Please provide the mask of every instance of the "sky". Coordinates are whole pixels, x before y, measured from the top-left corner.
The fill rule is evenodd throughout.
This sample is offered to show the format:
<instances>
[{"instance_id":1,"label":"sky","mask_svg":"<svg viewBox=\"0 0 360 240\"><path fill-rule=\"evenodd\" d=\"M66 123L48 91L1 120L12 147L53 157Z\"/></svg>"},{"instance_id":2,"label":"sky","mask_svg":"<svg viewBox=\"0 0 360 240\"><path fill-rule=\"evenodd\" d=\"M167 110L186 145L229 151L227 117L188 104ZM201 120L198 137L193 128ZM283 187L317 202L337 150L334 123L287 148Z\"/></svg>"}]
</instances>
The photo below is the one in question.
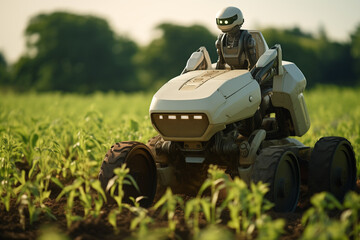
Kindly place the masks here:
<instances>
[{"instance_id":1,"label":"sky","mask_svg":"<svg viewBox=\"0 0 360 240\"><path fill-rule=\"evenodd\" d=\"M333 40L343 42L349 40L349 36L360 24L360 0L303 0L299 1L287 0L260 0L256 1L246 0L184 0L178 1L168 0L52 0L0 0L0 51L4 54L7 61L11 63L15 62L25 51L25 44L24 31L30 18L40 13L50 13L56 11L67 11L78 14L91 14L106 19L115 33L127 36L141 45L145 45L158 36L154 26L164 22L169 22L184 25L200 24L206 27L215 34L219 33L215 23L215 15L221 9L228 6L238 7L243 13L245 21L243 28L248 29L257 29L271 26L272 27L288 28L298 26L304 31L312 33L318 33L320 28L324 28L329 37Z\"/></svg>"}]
</instances>

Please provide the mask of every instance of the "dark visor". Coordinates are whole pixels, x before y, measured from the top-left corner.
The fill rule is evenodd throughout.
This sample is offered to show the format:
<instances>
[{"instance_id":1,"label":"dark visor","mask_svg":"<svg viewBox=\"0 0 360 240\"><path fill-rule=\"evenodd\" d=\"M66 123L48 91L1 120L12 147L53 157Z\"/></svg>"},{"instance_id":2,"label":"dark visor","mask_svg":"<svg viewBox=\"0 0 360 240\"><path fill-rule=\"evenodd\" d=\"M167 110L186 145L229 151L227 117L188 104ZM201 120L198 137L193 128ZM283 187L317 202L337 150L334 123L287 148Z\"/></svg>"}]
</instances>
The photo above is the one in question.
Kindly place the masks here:
<instances>
[{"instance_id":1,"label":"dark visor","mask_svg":"<svg viewBox=\"0 0 360 240\"><path fill-rule=\"evenodd\" d=\"M224 18L220 19L221 18L216 18L216 23L219 25L227 25L232 24L235 20L239 19L238 18L237 14L233 16L228 18Z\"/></svg>"}]
</instances>

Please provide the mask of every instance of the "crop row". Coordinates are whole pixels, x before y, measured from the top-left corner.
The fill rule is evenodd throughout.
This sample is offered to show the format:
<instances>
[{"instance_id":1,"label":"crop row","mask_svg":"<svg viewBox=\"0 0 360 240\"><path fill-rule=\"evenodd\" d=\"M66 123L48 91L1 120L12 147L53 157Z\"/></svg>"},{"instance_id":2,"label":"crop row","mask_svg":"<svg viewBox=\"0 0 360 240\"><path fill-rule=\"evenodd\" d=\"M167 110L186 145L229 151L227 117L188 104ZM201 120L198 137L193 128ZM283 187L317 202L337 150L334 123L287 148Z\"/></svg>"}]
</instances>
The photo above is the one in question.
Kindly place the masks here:
<instances>
[{"instance_id":1,"label":"crop row","mask_svg":"<svg viewBox=\"0 0 360 240\"><path fill-rule=\"evenodd\" d=\"M28 225L36 223L41 215L54 220L58 217L48 205L49 200L66 201L64 211L68 228L75 222L102 215L109 199L101 187L97 177L104 154L114 142L129 140L145 142L156 134L148 118L147 111L151 98L151 94L96 94L89 96L55 94L5 94L0 99L0 210L9 211L12 203L16 205L20 217L19 221L25 230ZM107 219L117 233L121 212L130 211L133 215L130 226L137 238L160 233L148 227L155 221L149 211L159 211L167 220L167 227L159 232L168 236L175 236L175 230L180 224L175 213L178 209L184 212L184 219L194 238L200 237L212 230L212 226L228 226L221 229L232 238L233 234L249 238L276 239L284 232L285 221L281 219L273 219L266 213L272 205L264 197L268 188L264 184L252 185L249 189L242 180L237 178L230 181L222 171L213 166L209 170L209 177L204 183L197 196L186 201L180 196L175 195L169 190L149 209L142 208L136 203L140 200L135 198L132 206L122 202L122 184L132 183L125 168L116 170L116 176L108 187L116 205L108 214ZM345 137L352 142L356 155L359 175L360 143L360 105L352 104L358 100L360 89L341 89L330 87L322 89L320 87L307 93L306 98L312 122L312 126L308 133L299 140L311 146L322 136L336 135ZM311 198L312 207L303 216L304 233L302 239L311 239L322 234L335 238L358 237L360 228L358 213L360 209L360 196L355 193L348 194L342 204L328 194L322 193ZM328 212L335 209L342 212L339 218L330 218ZM204 230L200 228L199 219L203 219L209 227ZM80 204L83 210L81 214L74 210L75 204ZM228 196L219 202L219 194L225 191ZM220 216L225 213L230 215L225 223Z\"/></svg>"}]
</instances>

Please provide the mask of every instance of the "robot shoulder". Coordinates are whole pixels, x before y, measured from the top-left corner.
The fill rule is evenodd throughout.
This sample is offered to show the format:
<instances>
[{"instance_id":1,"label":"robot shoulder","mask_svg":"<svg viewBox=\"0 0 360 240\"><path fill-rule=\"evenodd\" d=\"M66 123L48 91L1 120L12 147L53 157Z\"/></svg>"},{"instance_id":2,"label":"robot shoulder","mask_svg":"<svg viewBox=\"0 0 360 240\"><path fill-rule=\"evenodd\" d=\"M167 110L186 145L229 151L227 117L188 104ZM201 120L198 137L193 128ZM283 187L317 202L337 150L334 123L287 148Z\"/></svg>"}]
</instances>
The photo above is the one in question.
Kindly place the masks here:
<instances>
[{"instance_id":1,"label":"robot shoulder","mask_svg":"<svg viewBox=\"0 0 360 240\"><path fill-rule=\"evenodd\" d=\"M219 49L221 48L222 39L224 35L223 33L221 34L219 34L217 39L215 43L216 48Z\"/></svg>"},{"instance_id":2,"label":"robot shoulder","mask_svg":"<svg viewBox=\"0 0 360 240\"><path fill-rule=\"evenodd\" d=\"M252 36L247 30L246 32L245 41L246 45L249 49L254 48L255 48L256 44L256 42L254 38Z\"/></svg>"}]
</instances>

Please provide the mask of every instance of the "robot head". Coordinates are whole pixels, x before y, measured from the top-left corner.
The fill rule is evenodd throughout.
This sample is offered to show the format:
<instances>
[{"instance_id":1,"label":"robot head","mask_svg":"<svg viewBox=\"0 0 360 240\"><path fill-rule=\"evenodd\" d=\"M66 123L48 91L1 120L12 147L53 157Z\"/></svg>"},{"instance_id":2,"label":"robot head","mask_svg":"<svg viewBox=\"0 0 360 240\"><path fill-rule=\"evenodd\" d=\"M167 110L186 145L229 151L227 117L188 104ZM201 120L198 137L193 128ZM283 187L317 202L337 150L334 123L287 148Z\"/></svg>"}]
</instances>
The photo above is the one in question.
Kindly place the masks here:
<instances>
[{"instance_id":1,"label":"robot head","mask_svg":"<svg viewBox=\"0 0 360 240\"><path fill-rule=\"evenodd\" d=\"M216 15L216 22L219 29L223 32L227 32L234 28L234 27L238 25L241 27L241 26L244 22L244 20L242 12L238 8L234 7L228 7L219 11Z\"/></svg>"}]
</instances>

